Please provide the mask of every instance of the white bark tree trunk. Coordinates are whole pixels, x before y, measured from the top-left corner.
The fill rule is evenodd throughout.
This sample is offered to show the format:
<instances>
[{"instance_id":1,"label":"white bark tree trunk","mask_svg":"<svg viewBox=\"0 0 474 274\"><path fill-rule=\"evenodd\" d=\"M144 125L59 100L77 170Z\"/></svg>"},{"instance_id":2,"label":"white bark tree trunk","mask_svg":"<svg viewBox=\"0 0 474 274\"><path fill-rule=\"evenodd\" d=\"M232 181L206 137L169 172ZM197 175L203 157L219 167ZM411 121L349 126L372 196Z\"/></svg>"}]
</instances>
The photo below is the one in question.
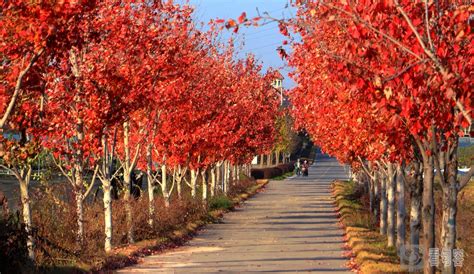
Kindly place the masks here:
<instances>
[{"instance_id":1,"label":"white bark tree trunk","mask_svg":"<svg viewBox=\"0 0 474 274\"><path fill-rule=\"evenodd\" d=\"M76 208L77 222L78 227L77 234L77 239L78 243L82 245L84 241L84 228L83 223L84 225L83 208L83 201L84 197L81 190L77 190L79 191L75 191Z\"/></svg>"},{"instance_id":2,"label":"white bark tree trunk","mask_svg":"<svg viewBox=\"0 0 474 274\"><path fill-rule=\"evenodd\" d=\"M31 177L32 167L29 165L21 169L20 174L19 182L20 186L20 191L22 206L23 224L24 222L26 232L28 236L27 243L28 253L28 257L33 261L35 260L34 245L34 239L32 233L32 223L30 203L29 190L29 186Z\"/></svg>"},{"instance_id":3,"label":"white bark tree trunk","mask_svg":"<svg viewBox=\"0 0 474 274\"><path fill-rule=\"evenodd\" d=\"M124 173L123 177L125 188L125 196L124 194L127 226L127 237L130 244L134 243L134 235L132 210L131 201L132 182L131 177L131 172L133 172L130 156L129 139L129 133L130 125L128 121L123 123L124 133L124 152L125 156L123 169Z\"/></svg>"},{"instance_id":4,"label":"white bark tree trunk","mask_svg":"<svg viewBox=\"0 0 474 274\"><path fill-rule=\"evenodd\" d=\"M237 165L232 165L232 185L234 185L237 180Z\"/></svg>"},{"instance_id":5,"label":"white bark tree trunk","mask_svg":"<svg viewBox=\"0 0 474 274\"><path fill-rule=\"evenodd\" d=\"M423 160L423 193L422 206L423 240L423 249L424 271L425 274L435 274L435 267L430 264L429 249L435 247L435 229L434 216L435 212L434 197L434 191L433 187L434 183L434 170L433 157L426 155Z\"/></svg>"},{"instance_id":6,"label":"white bark tree trunk","mask_svg":"<svg viewBox=\"0 0 474 274\"><path fill-rule=\"evenodd\" d=\"M111 188L111 184L110 180L106 179L103 179L102 182L104 195L103 198L104 209L105 227L105 242L104 247L106 252L110 252L112 249L112 235L113 230L112 221L112 207Z\"/></svg>"},{"instance_id":7,"label":"white bark tree trunk","mask_svg":"<svg viewBox=\"0 0 474 274\"><path fill-rule=\"evenodd\" d=\"M206 171L204 168L201 172L202 184L202 198L203 204L206 204L207 202L207 193L208 191L207 186Z\"/></svg>"},{"instance_id":8,"label":"white bark tree trunk","mask_svg":"<svg viewBox=\"0 0 474 274\"><path fill-rule=\"evenodd\" d=\"M194 199L196 196L196 180L197 182L196 170L192 169L191 172L191 195Z\"/></svg>"},{"instance_id":9,"label":"white bark tree trunk","mask_svg":"<svg viewBox=\"0 0 474 274\"><path fill-rule=\"evenodd\" d=\"M235 182L241 181L240 180L240 171L241 173L240 165L235 165Z\"/></svg>"},{"instance_id":10,"label":"white bark tree trunk","mask_svg":"<svg viewBox=\"0 0 474 274\"><path fill-rule=\"evenodd\" d=\"M451 258L449 258L450 264L448 265L443 265L443 273L448 273L450 274L455 273L455 267L452 261L453 257L452 252L456 247L456 237L457 233L456 229L456 225L458 194L461 187L458 178L458 158L457 156L458 142L456 139L453 143L451 148L446 152L449 158L444 169L444 173L447 173L446 179L442 180L442 189L443 193L442 206L442 220L441 239L442 249L451 251ZM453 150L450 154L449 150Z\"/></svg>"},{"instance_id":11,"label":"white bark tree trunk","mask_svg":"<svg viewBox=\"0 0 474 274\"><path fill-rule=\"evenodd\" d=\"M155 208L154 199L154 189L155 191L153 176L153 171L152 152L152 148L151 144L147 146L146 159L147 157L147 178L148 200L148 212L149 214L148 219L148 223L150 227L153 227L154 223Z\"/></svg>"},{"instance_id":12,"label":"white bark tree trunk","mask_svg":"<svg viewBox=\"0 0 474 274\"><path fill-rule=\"evenodd\" d=\"M184 176L183 171L180 165L178 165L178 178L176 182L175 182L177 185L176 184L178 197L180 200L182 197L182 179Z\"/></svg>"},{"instance_id":13,"label":"white bark tree trunk","mask_svg":"<svg viewBox=\"0 0 474 274\"><path fill-rule=\"evenodd\" d=\"M211 197L213 197L215 196L216 186L216 166L212 167L210 173L211 171L211 180L210 193Z\"/></svg>"},{"instance_id":14,"label":"white bark tree trunk","mask_svg":"<svg viewBox=\"0 0 474 274\"><path fill-rule=\"evenodd\" d=\"M405 250L406 233L405 228L406 223L405 222L406 213L405 202L405 186L404 173L405 173L403 165L398 164L397 167L397 214L396 212L397 220L397 242L396 242L398 250Z\"/></svg>"},{"instance_id":15,"label":"white bark tree trunk","mask_svg":"<svg viewBox=\"0 0 474 274\"><path fill-rule=\"evenodd\" d=\"M443 205L442 222L441 241L443 250L449 250L452 252L456 247L456 226L457 204L457 196L458 192L455 183L454 185L450 185L447 189L443 190L443 200L442 207ZM455 269L454 265L451 260L451 264L443 267L443 273L455 273ZM452 257L449 259L452 260Z\"/></svg>"},{"instance_id":16,"label":"white bark tree trunk","mask_svg":"<svg viewBox=\"0 0 474 274\"><path fill-rule=\"evenodd\" d=\"M410 182L410 245L411 253L414 254L419 255L420 236L421 224L421 206L423 188L422 167L420 162L414 160L413 165L414 172ZM411 256L409 263L410 267L410 271L415 272L415 264L417 263L415 260L417 256Z\"/></svg>"},{"instance_id":17,"label":"white bark tree trunk","mask_svg":"<svg viewBox=\"0 0 474 274\"><path fill-rule=\"evenodd\" d=\"M396 180L396 171L394 168L394 164L389 163L388 168L388 177L387 196L388 202L387 225L387 235L388 247L395 246L395 202Z\"/></svg>"},{"instance_id":18,"label":"white bark tree trunk","mask_svg":"<svg viewBox=\"0 0 474 274\"><path fill-rule=\"evenodd\" d=\"M82 246L84 243L84 228L83 205L83 201L85 198L83 192L84 188L83 167L83 152L80 147L75 151L74 158L74 168L71 175L71 180L76 202L77 233L76 237L77 239L77 243ZM84 124L82 119L78 118L76 122L76 136L78 143L82 143L84 139ZM94 184L95 177L91 180L91 184Z\"/></svg>"},{"instance_id":19,"label":"white bark tree trunk","mask_svg":"<svg viewBox=\"0 0 474 274\"><path fill-rule=\"evenodd\" d=\"M161 189L165 205L165 207L169 207L170 205L170 195L167 182L167 169L165 164L162 164L161 169L161 174L162 174L161 178L162 180L161 185Z\"/></svg>"},{"instance_id":20,"label":"white bark tree trunk","mask_svg":"<svg viewBox=\"0 0 474 274\"><path fill-rule=\"evenodd\" d=\"M102 183L103 194L104 214L104 234L105 232L104 249L107 254L112 250L113 229L112 216L112 198L111 194L112 188L111 181L115 175L112 175L112 157L114 149L115 143L112 147L112 151L110 154L108 150L107 136L103 135L101 140L103 149L102 168L101 173L99 177Z\"/></svg>"},{"instance_id":21,"label":"white bark tree trunk","mask_svg":"<svg viewBox=\"0 0 474 274\"><path fill-rule=\"evenodd\" d=\"M230 183L230 171L231 173L230 167L230 163L228 160L225 165L225 173L224 188L224 193L227 194L228 194Z\"/></svg>"},{"instance_id":22,"label":"white bark tree trunk","mask_svg":"<svg viewBox=\"0 0 474 274\"><path fill-rule=\"evenodd\" d=\"M376 221L379 214L379 208L377 205L380 199L379 183L380 179L379 172L374 172L374 210L373 212L374 218Z\"/></svg>"},{"instance_id":23,"label":"white bark tree trunk","mask_svg":"<svg viewBox=\"0 0 474 274\"><path fill-rule=\"evenodd\" d=\"M375 193L375 184L374 180L373 180L367 176L366 179L369 183L369 210L372 214L374 212L376 207L375 202L375 197L374 199Z\"/></svg>"},{"instance_id":24,"label":"white bark tree trunk","mask_svg":"<svg viewBox=\"0 0 474 274\"><path fill-rule=\"evenodd\" d=\"M380 234L382 235L386 235L387 231L387 183L388 179L387 176L383 176L381 179L380 200Z\"/></svg>"}]
</instances>

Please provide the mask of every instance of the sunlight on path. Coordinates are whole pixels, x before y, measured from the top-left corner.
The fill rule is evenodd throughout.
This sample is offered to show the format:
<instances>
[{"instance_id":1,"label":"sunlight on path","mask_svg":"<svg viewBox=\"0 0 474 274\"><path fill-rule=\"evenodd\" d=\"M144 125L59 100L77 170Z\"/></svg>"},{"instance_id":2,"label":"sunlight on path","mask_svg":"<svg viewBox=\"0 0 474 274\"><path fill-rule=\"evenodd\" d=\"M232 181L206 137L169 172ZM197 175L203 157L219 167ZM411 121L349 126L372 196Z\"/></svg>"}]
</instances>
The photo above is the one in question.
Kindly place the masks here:
<instances>
[{"instance_id":1,"label":"sunlight on path","mask_svg":"<svg viewBox=\"0 0 474 274\"><path fill-rule=\"evenodd\" d=\"M345 265L347 261L342 255L343 251L342 230L338 227L330 192L330 183L335 179L347 179L347 171L333 159L321 155L310 169L309 177L295 177L282 181L272 181L267 187L266 191L247 201L244 206L225 216L222 224L213 224L209 226L185 246L176 249L167 253L144 258L143 263L118 271L122 273L158 273L221 272L286 272L351 273Z\"/></svg>"}]
</instances>

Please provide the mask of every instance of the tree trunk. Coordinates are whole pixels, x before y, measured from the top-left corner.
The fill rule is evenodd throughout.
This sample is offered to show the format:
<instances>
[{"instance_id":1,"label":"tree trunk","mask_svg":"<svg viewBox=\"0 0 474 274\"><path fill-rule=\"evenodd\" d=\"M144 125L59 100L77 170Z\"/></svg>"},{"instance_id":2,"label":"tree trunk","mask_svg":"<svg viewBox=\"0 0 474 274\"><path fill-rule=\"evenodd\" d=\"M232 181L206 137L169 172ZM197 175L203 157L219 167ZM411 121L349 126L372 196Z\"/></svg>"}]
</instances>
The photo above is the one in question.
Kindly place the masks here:
<instances>
[{"instance_id":1,"label":"tree trunk","mask_svg":"<svg viewBox=\"0 0 474 274\"><path fill-rule=\"evenodd\" d=\"M210 171L211 173L211 180L210 193L211 197L213 197L215 196L216 184L216 166L212 167Z\"/></svg>"},{"instance_id":2,"label":"tree trunk","mask_svg":"<svg viewBox=\"0 0 474 274\"><path fill-rule=\"evenodd\" d=\"M154 185L152 171L153 166L152 159L152 149L151 145L148 145L146 154L147 162L147 176L148 198L148 210L149 214L148 219L148 223L152 228L154 224L154 214L155 210L154 199Z\"/></svg>"},{"instance_id":3,"label":"tree trunk","mask_svg":"<svg viewBox=\"0 0 474 274\"><path fill-rule=\"evenodd\" d=\"M228 194L229 189L230 177L230 162L228 161L227 160L224 164L224 175L223 190L225 194Z\"/></svg>"},{"instance_id":4,"label":"tree trunk","mask_svg":"<svg viewBox=\"0 0 474 274\"><path fill-rule=\"evenodd\" d=\"M235 165L235 180L236 182L240 181L240 174L241 172L240 165Z\"/></svg>"},{"instance_id":5,"label":"tree trunk","mask_svg":"<svg viewBox=\"0 0 474 274\"><path fill-rule=\"evenodd\" d=\"M231 182L229 182L233 185L236 179L236 176L235 165L230 165L230 169L231 175L230 174Z\"/></svg>"},{"instance_id":6,"label":"tree trunk","mask_svg":"<svg viewBox=\"0 0 474 274\"><path fill-rule=\"evenodd\" d=\"M380 177L379 172L374 172L374 209L373 213L375 222L376 222L379 214L379 207L377 206L380 200L379 183Z\"/></svg>"},{"instance_id":7,"label":"tree trunk","mask_svg":"<svg viewBox=\"0 0 474 274\"><path fill-rule=\"evenodd\" d=\"M113 166L112 155L114 155L115 141L115 135L114 139L111 152L108 151L107 137L103 134L101 142L102 142L103 154L102 163L103 167L102 171L102 175L100 179L102 183L102 187L104 194L103 198L104 208L104 229L105 235L104 248L106 253L109 253L112 249L113 228L112 219L112 197L111 193L112 189L111 181L113 177L112 172ZM116 134L116 130L114 134Z\"/></svg>"},{"instance_id":8,"label":"tree trunk","mask_svg":"<svg viewBox=\"0 0 474 274\"><path fill-rule=\"evenodd\" d=\"M406 215L405 200L405 194L404 165L398 163L397 168L397 215L396 213L397 219L397 246L398 250L405 250L406 233L405 228L405 219Z\"/></svg>"},{"instance_id":9,"label":"tree trunk","mask_svg":"<svg viewBox=\"0 0 474 274\"><path fill-rule=\"evenodd\" d=\"M371 213L374 212L375 206L376 208L375 203L374 195L375 193L375 187L374 180L367 178L367 179L369 183L369 210Z\"/></svg>"},{"instance_id":10,"label":"tree trunk","mask_svg":"<svg viewBox=\"0 0 474 274\"><path fill-rule=\"evenodd\" d=\"M124 171L123 177L125 188L125 196L124 194L127 226L128 227L127 232L127 237L130 244L134 243L133 223L132 216L131 195L132 187L131 174L132 170L131 169L129 143L129 122L124 122L123 126L124 128L124 151L125 156L123 169Z\"/></svg>"},{"instance_id":11,"label":"tree trunk","mask_svg":"<svg viewBox=\"0 0 474 274\"><path fill-rule=\"evenodd\" d=\"M203 204L206 204L207 202L207 184L206 175L206 171L204 168L201 172L202 184L202 200Z\"/></svg>"},{"instance_id":12,"label":"tree trunk","mask_svg":"<svg viewBox=\"0 0 474 274\"><path fill-rule=\"evenodd\" d=\"M279 165L280 163L280 152L279 151L275 151L275 157L276 165Z\"/></svg>"},{"instance_id":13,"label":"tree trunk","mask_svg":"<svg viewBox=\"0 0 474 274\"><path fill-rule=\"evenodd\" d=\"M73 180L73 187L75 194L76 203L76 207L77 227L78 225L77 234L77 242L81 247L84 243L84 229L83 206L83 202L84 198L83 191L84 186L83 175L83 150L79 147L76 151L73 157L75 162L74 167L75 171L73 172L72 176L74 176ZM79 143L83 142L84 138L84 132L83 119L79 118L76 124L76 138ZM91 182L92 185L94 182Z\"/></svg>"},{"instance_id":14,"label":"tree trunk","mask_svg":"<svg viewBox=\"0 0 474 274\"><path fill-rule=\"evenodd\" d=\"M194 199L196 196L196 180L197 182L196 170L193 170L192 168L191 173L191 195Z\"/></svg>"},{"instance_id":15,"label":"tree trunk","mask_svg":"<svg viewBox=\"0 0 474 274\"><path fill-rule=\"evenodd\" d=\"M167 180L167 172L166 165L164 164L162 164L161 169L161 174L162 174L161 178L162 180L161 185L161 189L164 201L165 207L168 208L170 204L170 194L168 189Z\"/></svg>"},{"instance_id":16,"label":"tree trunk","mask_svg":"<svg viewBox=\"0 0 474 274\"><path fill-rule=\"evenodd\" d=\"M421 163L417 161L413 161L413 167L414 171L413 173L413 177L410 182L410 246L411 254L415 254L409 259L410 271L415 271L415 264L418 263L414 260L419 256L420 233L421 227L421 204L423 188L422 167Z\"/></svg>"},{"instance_id":17,"label":"tree trunk","mask_svg":"<svg viewBox=\"0 0 474 274\"><path fill-rule=\"evenodd\" d=\"M272 164L272 153L270 152L267 156L267 166L271 166Z\"/></svg>"},{"instance_id":18,"label":"tree trunk","mask_svg":"<svg viewBox=\"0 0 474 274\"><path fill-rule=\"evenodd\" d=\"M222 192L222 185L220 183L222 180L222 162L218 162L220 163L217 163L215 168L216 174L216 184L215 188L217 192L220 189Z\"/></svg>"},{"instance_id":19,"label":"tree trunk","mask_svg":"<svg viewBox=\"0 0 474 274\"><path fill-rule=\"evenodd\" d=\"M434 197L433 182L434 184L434 164L432 156L425 155L423 162L423 183L422 206L423 237L423 261L424 259L423 268L425 274L435 274L435 267L430 265L430 259L429 254L430 248L435 248L435 229L434 216L435 212Z\"/></svg>"},{"instance_id":20,"label":"tree trunk","mask_svg":"<svg viewBox=\"0 0 474 274\"><path fill-rule=\"evenodd\" d=\"M20 191L22 206L23 224L24 222L26 232L28 236L27 243L28 253L28 257L33 261L35 260L34 245L34 239L32 233L32 223L30 203L29 192L29 185L31 177L32 168L29 164L26 167L22 168L19 180L20 187Z\"/></svg>"},{"instance_id":21,"label":"tree trunk","mask_svg":"<svg viewBox=\"0 0 474 274\"><path fill-rule=\"evenodd\" d=\"M396 179L396 171L394 168L394 164L389 163L388 168L388 181L387 192L388 202L387 225L387 237L388 247L392 247L395 246L395 201Z\"/></svg>"},{"instance_id":22,"label":"tree trunk","mask_svg":"<svg viewBox=\"0 0 474 274\"><path fill-rule=\"evenodd\" d=\"M386 235L387 231L387 183L388 179L387 176L383 176L381 179L380 200L380 234L382 235Z\"/></svg>"},{"instance_id":23,"label":"tree trunk","mask_svg":"<svg viewBox=\"0 0 474 274\"><path fill-rule=\"evenodd\" d=\"M104 196L103 197L104 208L105 228L105 242L104 247L106 252L110 252L112 249L112 215L112 208L111 187L111 183L109 179L104 179L102 180Z\"/></svg>"},{"instance_id":24,"label":"tree trunk","mask_svg":"<svg viewBox=\"0 0 474 274\"><path fill-rule=\"evenodd\" d=\"M264 156L262 153L260 156L260 167L263 167L264 165Z\"/></svg>"},{"instance_id":25,"label":"tree trunk","mask_svg":"<svg viewBox=\"0 0 474 274\"><path fill-rule=\"evenodd\" d=\"M447 184L442 187L443 192L442 209L442 223L441 238L442 250L449 251L450 256L449 260L450 264L444 265L443 268L443 273L455 273L455 267L452 261L452 253L455 248L456 250L456 227L457 205L458 191L460 186L457 178L458 174L457 170L458 166L457 151L457 141L455 141L452 150L452 152L449 156L449 161L447 164Z\"/></svg>"},{"instance_id":26,"label":"tree trunk","mask_svg":"<svg viewBox=\"0 0 474 274\"><path fill-rule=\"evenodd\" d=\"M83 206L83 202L84 198L83 191L83 187L82 168L80 164L75 164L75 171L73 174L73 189L75 197L76 205L77 230L76 238L78 245L82 246L84 239L84 227Z\"/></svg>"},{"instance_id":27,"label":"tree trunk","mask_svg":"<svg viewBox=\"0 0 474 274\"><path fill-rule=\"evenodd\" d=\"M183 171L180 165L178 165L178 180L174 183L176 183L178 198L181 199L182 197L182 187L181 182L182 184L182 178L186 175L182 174L183 172Z\"/></svg>"},{"instance_id":28,"label":"tree trunk","mask_svg":"<svg viewBox=\"0 0 474 274\"><path fill-rule=\"evenodd\" d=\"M82 190L78 189L75 190L76 209L77 223L78 227L77 234L77 241L82 247L82 245L84 241L84 225L83 227L84 222L83 211L83 195Z\"/></svg>"}]
</instances>

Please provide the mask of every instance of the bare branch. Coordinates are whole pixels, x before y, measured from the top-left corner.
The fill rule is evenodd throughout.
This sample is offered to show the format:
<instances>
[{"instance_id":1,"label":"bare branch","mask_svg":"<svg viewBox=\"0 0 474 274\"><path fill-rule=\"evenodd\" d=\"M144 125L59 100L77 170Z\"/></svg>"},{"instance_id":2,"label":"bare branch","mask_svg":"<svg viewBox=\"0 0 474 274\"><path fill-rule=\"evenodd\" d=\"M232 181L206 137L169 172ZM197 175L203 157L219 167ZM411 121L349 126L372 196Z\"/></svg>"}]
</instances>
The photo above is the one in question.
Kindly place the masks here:
<instances>
[{"instance_id":1,"label":"bare branch","mask_svg":"<svg viewBox=\"0 0 474 274\"><path fill-rule=\"evenodd\" d=\"M95 183L96 178L99 170L99 165L96 165L96 168L95 168L93 176L90 184L88 188L83 196L82 200L84 201L87 198L91 191Z\"/></svg>"},{"instance_id":2,"label":"bare branch","mask_svg":"<svg viewBox=\"0 0 474 274\"><path fill-rule=\"evenodd\" d=\"M55 156L51 157L56 166L60 169L61 173L66 177L71 184L73 186L74 186L74 182L69 174L64 170L60 161L60 159L58 159L59 161L60 162L56 161Z\"/></svg>"},{"instance_id":3,"label":"bare branch","mask_svg":"<svg viewBox=\"0 0 474 274\"><path fill-rule=\"evenodd\" d=\"M425 4L425 25L428 41L430 48L432 52L435 52L435 47L431 38L429 23L429 13L428 0L424 0Z\"/></svg>"},{"instance_id":4,"label":"bare branch","mask_svg":"<svg viewBox=\"0 0 474 274\"><path fill-rule=\"evenodd\" d=\"M365 164L365 163L359 155L358 158L361 164L363 169L368 176L373 180L375 180L375 176L372 174L373 173L369 171Z\"/></svg>"},{"instance_id":5,"label":"bare branch","mask_svg":"<svg viewBox=\"0 0 474 274\"><path fill-rule=\"evenodd\" d=\"M383 82L387 82L392 80L398 77L403 74L409 70L413 67L420 64L426 63L429 60L427 59L422 59L424 60L419 60L410 64L404 68L400 71L384 79L383 78Z\"/></svg>"},{"instance_id":6,"label":"bare branch","mask_svg":"<svg viewBox=\"0 0 474 274\"><path fill-rule=\"evenodd\" d=\"M467 111L466 110L463 104L457 99L456 99L454 95L453 98L455 101L457 107L463 115L465 119L469 122L469 125L472 125L472 117L471 115L469 110L469 112ZM456 93L451 93L454 94Z\"/></svg>"},{"instance_id":7,"label":"bare branch","mask_svg":"<svg viewBox=\"0 0 474 274\"><path fill-rule=\"evenodd\" d=\"M138 144L136 148L136 150L134 156L134 157L130 166L130 172L134 169L137 163L138 158L140 149L141 148L141 144Z\"/></svg>"},{"instance_id":8,"label":"bare branch","mask_svg":"<svg viewBox=\"0 0 474 274\"><path fill-rule=\"evenodd\" d=\"M21 178L20 174L17 171L2 164L0 164L0 168L1 166L2 168L7 170L13 174L17 179Z\"/></svg>"},{"instance_id":9,"label":"bare branch","mask_svg":"<svg viewBox=\"0 0 474 274\"><path fill-rule=\"evenodd\" d=\"M460 188L459 190L463 189L469 182L472 177L473 175L474 177L474 165L471 165L471 166L468 172L461 178L459 188Z\"/></svg>"},{"instance_id":10,"label":"bare branch","mask_svg":"<svg viewBox=\"0 0 474 274\"><path fill-rule=\"evenodd\" d=\"M41 55L43 54L45 48L41 48L36 54L34 54L26 68L20 72L16 82L15 88L13 94L2 118L0 121L0 129L4 129L6 122L11 114L11 113L18 98L22 85L23 79L28 72L36 62Z\"/></svg>"}]
</instances>

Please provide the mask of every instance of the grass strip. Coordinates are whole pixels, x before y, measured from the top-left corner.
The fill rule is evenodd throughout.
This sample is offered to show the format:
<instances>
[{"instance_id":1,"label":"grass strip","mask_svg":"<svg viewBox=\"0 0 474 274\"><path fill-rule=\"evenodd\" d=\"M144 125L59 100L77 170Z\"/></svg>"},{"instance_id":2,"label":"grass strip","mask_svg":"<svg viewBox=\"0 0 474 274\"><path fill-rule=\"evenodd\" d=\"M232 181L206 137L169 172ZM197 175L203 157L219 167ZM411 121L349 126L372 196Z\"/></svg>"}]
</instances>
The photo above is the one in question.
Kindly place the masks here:
<instances>
[{"instance_id":1,"label":"grass strip","mask_svg":"<svg viewBox=\"0 0 474 274\"><path fill-rule=\"evenodd\" d=\"M387 239L385 235L381 235L373 224L369 210L362 203L363 190L351 181L337 181L332 184L332 191L336 206L341 228L345 229L346 234L345 237L347 250L346 255L350 258L349 267L354 270L360 273L406 273L401 270L399 260L395 248L387 248Z\"/></svg>"}]
</instances>

